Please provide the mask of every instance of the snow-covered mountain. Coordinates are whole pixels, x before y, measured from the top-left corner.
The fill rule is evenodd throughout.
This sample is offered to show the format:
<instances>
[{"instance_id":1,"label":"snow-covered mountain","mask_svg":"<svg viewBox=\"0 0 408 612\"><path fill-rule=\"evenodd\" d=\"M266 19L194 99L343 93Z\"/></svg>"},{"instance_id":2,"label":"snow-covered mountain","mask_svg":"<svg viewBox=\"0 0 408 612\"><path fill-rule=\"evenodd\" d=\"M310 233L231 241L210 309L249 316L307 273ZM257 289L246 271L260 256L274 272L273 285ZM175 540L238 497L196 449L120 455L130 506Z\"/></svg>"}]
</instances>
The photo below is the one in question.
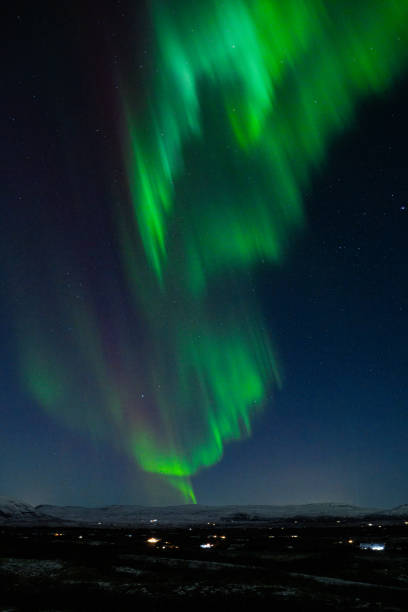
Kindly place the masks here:
<instances>
[{"instance_id":1,"label":"snow-covered mountain","mask_svg":"<svg viewBox=\"0 0 408 612\"><path fill-rule=\"evenodd\" d=\"M403 517L408 516L408 504L403 504L405 505L401 505L389 510L382 511L380 514L383 514L389 516L399 516Z\"/></svg>"},{"instance_id":2,"label":"snow-covered mountain","mask_svg":"<svg viewBox=\"0 0 408 612\"><path fill-rule=\"evenodd\" d=\"M11 520L14 521L32 521L42 517L41 513L33 506L25 502L0 496L0 522L4 523Z\"/></svg>"},{"instance_id":3,"label":"snow-covered mountain","mask_svg":"<svg viewBox=\"0 0 408 612\"><path fill-rule=\"evenodd\" d=\"M377 510L342 504L327 503L323 504L291 505L285 506L208 506L198 505L159 507L131 506L111 506L99 508L65 507L44 505L36 507L40 512L59 519L77 522L108 525L118 524L156 525L177 525L217 523L215 524L253 523L271 520L299 517L315 518L320 517L339 517L356 518L377 513Z\"/></svg>"},{"instance_id":4,"label":"snow-covered mountain","mask_svg":"<svg viewBox=\"0 0 408 612\"><path fill-rule=\"evenodd\" d=\"M129 525L140 526L158 526L171 525L175 526L217 524L240 524L245 523L255 525L263 522L298 518L315 519L326 517L349 519L359 519L364 517L379 516L392 518L408 516L408 504L389 510L380 510L373 508L363 508L347 504L327 503L314 503L310 504L277 506L269 505L254 505L242 506L238 505L220 506L189 505L162 507L152 507L133 505L117 505L95 508L72 506L41 505L34 507L22 501L0 497L0 524L38 524L50 523L81 524L111 526Z\"/></svg>"}]
</instances>

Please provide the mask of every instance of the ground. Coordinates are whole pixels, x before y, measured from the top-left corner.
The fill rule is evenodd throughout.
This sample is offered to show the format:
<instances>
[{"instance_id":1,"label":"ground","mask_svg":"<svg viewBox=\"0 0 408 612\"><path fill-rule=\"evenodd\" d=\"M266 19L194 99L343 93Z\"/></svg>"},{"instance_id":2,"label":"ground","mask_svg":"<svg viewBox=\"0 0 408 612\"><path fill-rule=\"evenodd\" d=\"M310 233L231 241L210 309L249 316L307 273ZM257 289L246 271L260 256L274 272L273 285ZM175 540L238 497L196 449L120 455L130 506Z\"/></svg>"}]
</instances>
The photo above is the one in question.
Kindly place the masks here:
<instances>
[{"instance_id":1,"label":"ground","mask_svg":"<svg viewBox=\"0 0 408 612\"><path fill-rule=\"evenodd\" d=\"M143 610L186 609L203 610L209 607L247 610L249 605L256 605L256 610L269 609L273 605L274 611L373 610L406 611L408 598L408 527L403 520L387 524L378 521L368 524L357 520L299 520L253 525L209 525L179 528L164 527L122 528L99 526L76 527L58 526L29 527L5 526L0 529L0 612L34 611L39 612L64 612L89 609L106 610L134 610L137 605ZM360 542L385 542L385 551L360 550ZM205 549L201 544L212 544ZM151 537L158 541L147 542Z\"/></svg>"}]
</instances>

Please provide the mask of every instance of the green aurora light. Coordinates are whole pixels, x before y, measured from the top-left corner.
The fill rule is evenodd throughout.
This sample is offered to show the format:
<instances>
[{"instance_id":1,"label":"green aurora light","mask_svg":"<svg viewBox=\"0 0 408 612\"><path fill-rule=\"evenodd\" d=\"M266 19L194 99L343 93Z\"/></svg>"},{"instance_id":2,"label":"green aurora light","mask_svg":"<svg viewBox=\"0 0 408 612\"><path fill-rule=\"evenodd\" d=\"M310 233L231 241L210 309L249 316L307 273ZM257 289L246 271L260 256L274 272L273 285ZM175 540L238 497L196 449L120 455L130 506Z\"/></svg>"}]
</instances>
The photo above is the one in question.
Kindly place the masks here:
<instances>
[{"instance_id":1,"label":"green aurora light","mask_svg":"<svg viewBox=\"0 0 408 612\"><path fill-rule=\"evenodd\" d=\"M30 392L46 410L95 433L119 440L143 470L161 475L188 501L195 501L191 476L222 459L224 444L250 434L253 417L263 408L272 388L280 385L279 366L262 314L253 293L250 273L261 260L281 265L288 250L305 224L302 194L323 162L333 138L350 125L360 98L384 92L403 70L408 56L408 0L321 1L317 0L165 0L152 2L151 16L155 42L154 71L148 84L143 111L128 94L123 100L125 123L123 139L130 197L129 206L116 217L120 248L133 308L145 328L142 348L124 323L112 323L111 337L115 337L117 366L112 368L112 354L107 350L97 308L90 298L84 306L64 304L59 310L75 329L66 349L77 369L66 367L66 356L57 356L55 339L28 323L20 328L23 377ZM88 389L80 402L72 403L76 388ZM146 389L146 402L138 400L138 388Z\"/></svg>"}]
</instances>

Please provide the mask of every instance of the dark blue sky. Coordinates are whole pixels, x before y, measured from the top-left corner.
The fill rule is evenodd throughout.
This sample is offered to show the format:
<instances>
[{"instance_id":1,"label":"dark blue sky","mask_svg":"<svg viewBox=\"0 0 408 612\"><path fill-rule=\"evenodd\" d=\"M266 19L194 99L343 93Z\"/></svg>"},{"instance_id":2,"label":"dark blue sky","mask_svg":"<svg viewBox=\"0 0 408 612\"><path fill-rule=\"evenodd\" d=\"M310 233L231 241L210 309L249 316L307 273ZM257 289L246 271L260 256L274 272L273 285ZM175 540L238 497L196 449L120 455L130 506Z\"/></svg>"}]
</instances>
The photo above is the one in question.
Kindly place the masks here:
<instances>
[{"instance_id":1,"label":"dark blue sky","mask_svg":"<svg viewBox=\"0 0 408 612\"><path fill-rule=\"evenodd\" d=\"M365 100L352 127L331 146L330 155L305 197L308 225L282 268L258 267L253 283L269 323L284 371L284 384L254 423L253 437L228 446L222 462L193 479L199 503L299 503L319 501L341 501L370 506L389 507L408 502L406 413L408 402L408 293L406 268L408 261L408 190L406 142L407 134L408 80L397 83L385 97ZM28 284L40 295L47 289L40 275L48 255L59 250L61 257L55 282L67 283L64 274L75 269L75 290L81 291L83 279L91 277L101 288L117 274L118 264L110 229L112 200L120 197L124 175L119 150L116 64L149 62L150 43L142 7L130 16L127 3L106 2L101 9L86 5L57 8L45 3L40 13L25 2L10 10L3 22L3 39L8 42L2 101L3 210L1 231L0 408L0 494L21 498L32 503L85 504L150 503L149 482L119 448L64 425L44 413L22 389L12 316L21 303ZM130 19L135 19L136 57L131 57ZM165 493L152 501L170 501ZM118 36L122 55L117 57ZM46 243L40 254L37 243Z\"/></svg>"}]
</instances>

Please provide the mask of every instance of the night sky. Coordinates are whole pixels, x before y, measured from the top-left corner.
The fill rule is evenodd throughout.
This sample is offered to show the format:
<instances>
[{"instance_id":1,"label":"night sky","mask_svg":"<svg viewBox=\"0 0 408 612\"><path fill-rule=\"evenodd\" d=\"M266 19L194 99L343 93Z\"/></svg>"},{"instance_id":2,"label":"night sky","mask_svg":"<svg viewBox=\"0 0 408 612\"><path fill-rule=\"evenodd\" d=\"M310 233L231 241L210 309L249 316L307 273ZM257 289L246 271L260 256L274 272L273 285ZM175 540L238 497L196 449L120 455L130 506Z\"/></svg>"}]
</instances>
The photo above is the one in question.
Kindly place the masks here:
<instances>
[{"instance_id":1,"label":"night sky","mask_svg":"<svg viewBox=\"0 0 408 612\"><path fill-rule=\"evenodd\" d=\"M332 501L387 508L408 502L407 460L408 348L408 240L407 116L408 98L408 1L346 2L248 0L147 2L102 0L97 2L16 3L1 15L4 65L2 75L2 215L0 249L0 413L0 494L34 503L98 505L113 504L282 504Z\"/></svg>"}]
</instances>

